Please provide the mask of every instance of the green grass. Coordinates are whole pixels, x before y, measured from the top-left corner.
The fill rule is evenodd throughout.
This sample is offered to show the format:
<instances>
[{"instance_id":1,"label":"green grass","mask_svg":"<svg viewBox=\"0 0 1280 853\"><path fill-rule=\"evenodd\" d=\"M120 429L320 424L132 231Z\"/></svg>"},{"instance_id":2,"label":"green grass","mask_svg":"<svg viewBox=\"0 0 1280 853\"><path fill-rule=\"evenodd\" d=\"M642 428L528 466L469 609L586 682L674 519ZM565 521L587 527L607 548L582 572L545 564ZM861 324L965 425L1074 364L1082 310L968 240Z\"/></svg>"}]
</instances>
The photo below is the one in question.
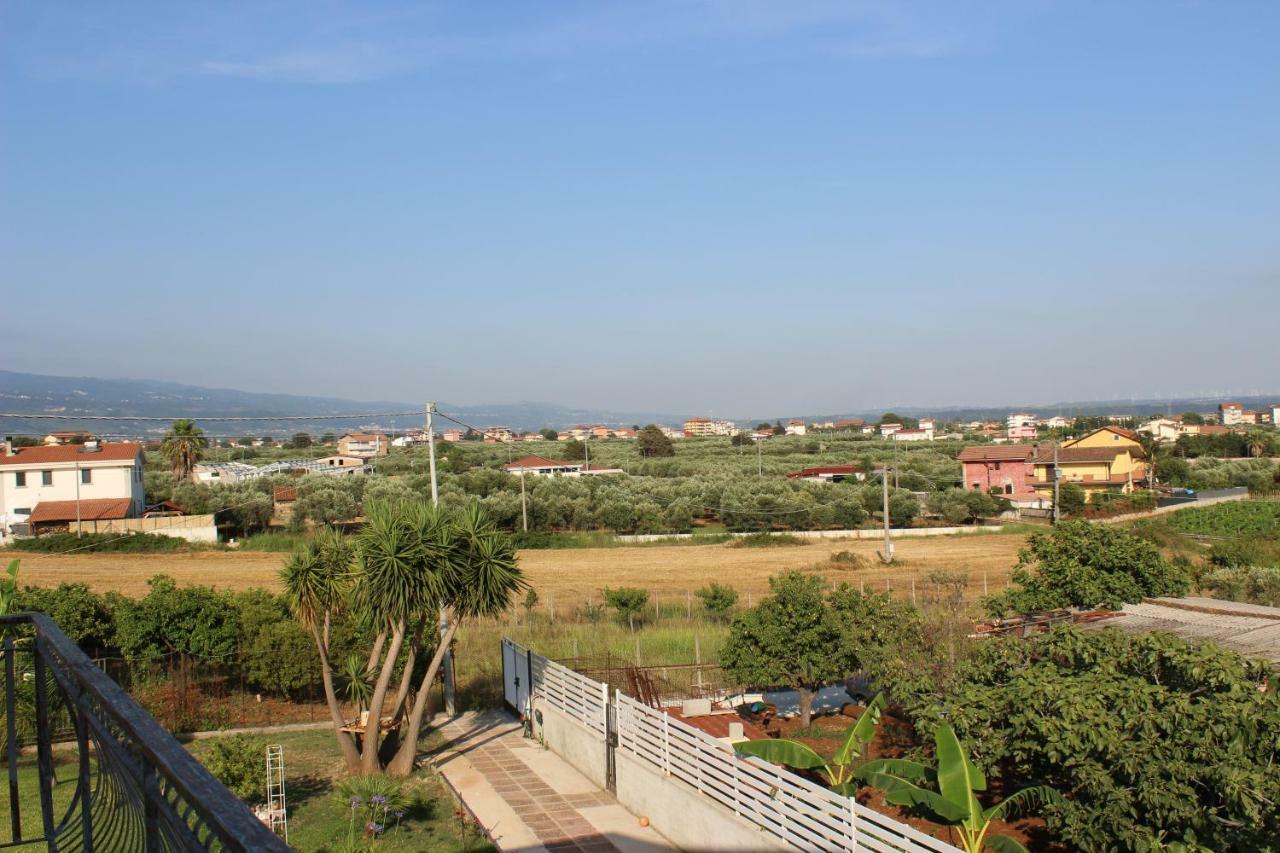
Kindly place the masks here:
<instances>
[{"instance_id":1,"label":"green grass","mask_svg":"<svg viewBox=\"0 0 1280 853\"><path fill-rule=\"evenodd\" d=\"M362 827L353 825L351 808L333 794L334 784L344 776L344 770L332 730L289 732L268 736L271 743L283 746L284 754L290 846L302 853L344 850L349 838L362 839ZM451 853L494 849L474 828L465 833L455 814L457 806L451 794L432 770L422 771L405 783L411 804L397 828L394 822L376 843L377 851L443 851ZM198 757L212 740L200 740L187 747Z\"/></svg>"},{"instance_id":2,"label":"green grass","mask_svg":"<svg viewBox=\"0 0 1280 853\"><path fill-rule=\"evenodd\" d=\"M459 632L456 649L456 672L459 704L465 709L489 709L502 702L502 674L499 650L501 638L506 636L551 659L588 658L602 663L608 659L622 665L635 663L638 643L640 663L646 666L695 662L695 654L705 663L716 663L728 632L728 624L703 618L695 598L693 619L688 619L684 606L662 606L661 617L655 619L651 607L634 633L610 615L604 614L595 622L548 618L545 614L535 614L532 620L521 619L520 623L493 620L465 625Z\"/></svg>"},{"instance_id":3,"label":"green grass","mask_svg":"<svg viewBox=\"0 0 1280 853\"><path fill-rule=\"evenodd\" d=\"M23 837L39 837L43 834L40 797L35 755L19 758L18 778L19 796L19 813L21 817ZM56 782L53 788L53 814L55 825L64 816L75 792L77 771L76 758L70 757L65 753L55 753L54 762ZM10 822L7 792L5 798L5 813L0 819L0 845L13 841ZM44 850L46 845L39 843L22 845L9 849L20 850Z\"/></svg>"},{"instance_id":4,"label":"green grass","mask_svg":"<svg viewBox=\"0 0 1280 853\"><path fill-rule=\"evenodd\" d=\"M742 548L760 548L794 546L810 544L810 540L789 534L778 534L763 532L756 532L738 538L733 542L731 547Z\"/></svg>"},{"instance_id":5,"label":"green grass","mask_svg":"<svg viewBox=\"0 0 1280 853\"><path fill-rule=\"evenodd\" d=\"M273 530L254 534L239 540L237 550L267 552L292 552L305 544L310 538L309 534L301 532L277 531Z\"/></svg>"},{"instance_id":6,"label":"green grass","mask_svg":"<svg viewBox=\"0 0 1280 853\"><path fill-rule=\"evenodd\" d=\"M1274 536L1280 533L1280 501L1239 501L1198 508L1191 508L1170 514L1167 521L1170 528L1185 534L1209 536Z\"/></svg>"}]
</instances>

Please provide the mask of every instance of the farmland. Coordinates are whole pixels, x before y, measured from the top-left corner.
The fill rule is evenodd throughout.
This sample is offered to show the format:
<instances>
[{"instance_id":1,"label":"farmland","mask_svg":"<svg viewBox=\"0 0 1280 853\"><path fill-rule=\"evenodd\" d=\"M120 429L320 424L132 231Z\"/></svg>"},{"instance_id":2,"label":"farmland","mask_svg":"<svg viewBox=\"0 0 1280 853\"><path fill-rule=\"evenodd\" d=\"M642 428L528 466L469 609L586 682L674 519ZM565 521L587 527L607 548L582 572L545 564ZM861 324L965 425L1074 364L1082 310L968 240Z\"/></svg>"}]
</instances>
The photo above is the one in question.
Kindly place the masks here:
<instances>
[{"instance_id":1,"label":"farmland","mask_svg":"<svg viewBox=\"0 0 1280 853\"><path fill-rule=\"evenodd\" d=\"M834 582L847 581L883 590L886 581L894 591L908 596L912 579L920 581L934 569L967 573L970 596L981 595L984 576L990 589L1002 588L1026 538L1019 534L967 534L896 541L896 564L880 566L875 553L882 543L871 541L833 540L795 546L767 548L738 548L725 544L701 546L654 546L521 550L519 562L545 607L570 608L599 599L599 591L606 586L637 586L657 597L685 601L686 594L714 580L736 588L742 596L758 596L768 591L767 577L788 569L817 570ZM14 554L22 559L22 584L51 587L63 582L81 582L98 593L113 591L129 596L145 595L147 579L159 573L172 576L180 585L209 585L229 591L258 587L279 591L277 573L285 555L265 552L195 551L175 554ZM847 550L861 559L855 564L832 563L831 555Z\"/></svg>"}]
</instances>

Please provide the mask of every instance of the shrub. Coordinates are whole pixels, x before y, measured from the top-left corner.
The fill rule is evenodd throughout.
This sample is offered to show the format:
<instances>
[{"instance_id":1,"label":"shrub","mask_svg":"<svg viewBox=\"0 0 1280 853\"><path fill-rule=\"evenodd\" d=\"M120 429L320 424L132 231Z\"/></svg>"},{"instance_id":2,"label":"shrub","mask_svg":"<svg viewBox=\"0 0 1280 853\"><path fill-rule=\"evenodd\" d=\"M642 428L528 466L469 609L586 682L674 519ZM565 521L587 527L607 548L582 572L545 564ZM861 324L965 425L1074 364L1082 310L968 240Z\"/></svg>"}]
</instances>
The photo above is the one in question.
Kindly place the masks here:
<instances>
[{"instance_id":1,"label":"shrub","mask_svg":"<svg viewBox=\"0 0 1280 853\"><path fill-rule=\"evenodd\" d=\"M33 538L17 538L8 546L14 550L42 553L57 553L75 549L87 552L122 553L173 552L187 549L190 545L184 540L173 537L140 533L121 534L115 533L101 533L85 534L79 537L72 533L55 533Z\"/></svg>"},{"instance_id":2,"label":"shrub","mask_svg":"<svg viewBox=\"0 0 1280 853\"><path fill-rule=\"evenodd\" d=\"M607 588L603 590L603 597L606 605L616 610L620 618L628 623L630 629L634 632L636 616L642 614L649 600L649 593L641 589L630 587L622 587L614 589Z\"/></svg>"},{"instance_id":3,"label":"shrub","mask_svg":"<svg viewBox=\"0 0 1280 853\"><path fill-rule=\"evenodd\" d=\"M100 650L112 643L114 632L111 613L104 599L89 590L84 583L63 583L54 588L41 588L27 587L17 594L14 610L43 612L50 617L69 638L83 648Z\"/></svg>"},{"instance_id":4,"label":"shrub","mask_svg":"<svg viewBox=\"0 0 1280 853\"><path fill-rule=\"evenodd\" d=\"M866 567L866 560L861 556L851 551L843 550L832 554L829 558L829 562L835 565L852 569L859 569Z\"/></svg>"},{"instance_id":5,"label":"shrub","mask_svg":"<svg viewBox=\"0 0 1280 853\"><path fill-rule=\"evenodd\" d=\"M730 587L713 582L708 586L697 590L696 594L700 600L704 610L713 618L718 620L726 618L727 614L736 606L739 597L737 591Z\"/></svg>"},{"instance_id":6,"label":"shrub","mask_svg":"<svg viewBox=\"0 0 1280 853\"><path fill-rule=\"evenodd\" d=\"M1240 601L1271 606L1280 606L1280 568L1256 566L1234 566L1218 569L1208 573L1201 578L1201 585L1222 597L1232 601Z\"/></svg>"},{"instance_id":7,"label":"shrub","mask_svg":"<svg viewBox=\"0 0 1280 853\"><path fill-rule=\"evenodd\" d=\"M735 538L730 547L742 548L763 547L776 547L795 546L808 544L804 538L788 534L777 534L765 532L758 532Z\"/></svg>"},{"instance_id":8,"label":"shrub","mask_svg":"<svg viewBox=\"0 0 1280 853\"><path fill-rule=\"evenodd\" d=\"M1154 543L1112 526L1090 524L1086 521L1068 521L1055 526L1051 532L1032 534L1010 578L1018 585L986 600L988 611L997 617L1011 611L1022 613L1068 607L1105 607L1115 609L1126 603L1136 603L1146 596L1186 595L1190 577L1164 559Z\"/></svg>"},{"instance_id":9,"label":"shrub","mask_svg":"<svg viewBox=\"0 0 1280 853\"><path fill-rule=\"evenodd\" d=\"M240 734L213 738L210 745L201 755L201 763L238 798L251 805L265 801L265 760L266 740L260 737Z\"/></svg>"}]
</instances>

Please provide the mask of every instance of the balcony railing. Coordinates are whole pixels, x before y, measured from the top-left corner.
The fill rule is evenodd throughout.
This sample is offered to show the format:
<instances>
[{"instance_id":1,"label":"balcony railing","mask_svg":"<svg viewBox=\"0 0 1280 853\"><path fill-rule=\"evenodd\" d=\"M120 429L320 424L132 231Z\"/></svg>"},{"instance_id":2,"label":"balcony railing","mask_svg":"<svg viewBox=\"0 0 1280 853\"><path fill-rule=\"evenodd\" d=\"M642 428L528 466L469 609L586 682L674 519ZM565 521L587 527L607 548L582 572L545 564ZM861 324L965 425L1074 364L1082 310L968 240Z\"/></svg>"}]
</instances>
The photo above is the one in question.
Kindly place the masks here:
<instances>
[{"instance_id":1,"label":"balcony railing","mask_svg":"<svg viewBox=\"0 0 1280 853\"><path fill-rule=\"evenodd\" d=\"M0 826L0 848L44 843L49 850L174 851L284 851L288 848L139 705L42 614L1 616L3 701L2 737L7 768L8 826ZM35 744L34 767L26 753Z\"/></svg>"}]
</instances>

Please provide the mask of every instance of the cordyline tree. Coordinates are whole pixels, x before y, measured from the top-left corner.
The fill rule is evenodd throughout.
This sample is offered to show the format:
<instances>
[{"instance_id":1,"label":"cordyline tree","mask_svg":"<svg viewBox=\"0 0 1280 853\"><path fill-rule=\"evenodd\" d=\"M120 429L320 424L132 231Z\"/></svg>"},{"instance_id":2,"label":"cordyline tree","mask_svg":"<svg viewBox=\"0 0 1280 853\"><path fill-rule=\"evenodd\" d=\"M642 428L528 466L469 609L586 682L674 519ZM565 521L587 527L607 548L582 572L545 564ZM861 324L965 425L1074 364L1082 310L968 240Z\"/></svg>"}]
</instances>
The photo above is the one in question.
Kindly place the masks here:
<instances>
[{"instance_id":1,"label":"cordyline tree","mask_svg":"<svg viewBox=\"0 0 1280 853\"><path fill-rule=\"evenodd\" d=\"M366 507L367 523L351 544L333 531L324 532L288 560L281 574L293 613L312 631L320 657L322 681L339 745L350 773L407 775L413 771L420 731L428 706L429 695L446 651L463 619L501 614L524 585L509 536L498 531L475 502L460 510L448 510L417 501L371 502ZM358 737L342 730L346 725L334 685L328 634L333 617L342 610L368 627L374 636L364 670L371 683L365 731ZM383 743L379 721L389 718L399 738ZM442 637L435 630L442 608L450 625ZM426 653L432 654L424 672L418 664Z\"/></svg>"}]
</instances>

